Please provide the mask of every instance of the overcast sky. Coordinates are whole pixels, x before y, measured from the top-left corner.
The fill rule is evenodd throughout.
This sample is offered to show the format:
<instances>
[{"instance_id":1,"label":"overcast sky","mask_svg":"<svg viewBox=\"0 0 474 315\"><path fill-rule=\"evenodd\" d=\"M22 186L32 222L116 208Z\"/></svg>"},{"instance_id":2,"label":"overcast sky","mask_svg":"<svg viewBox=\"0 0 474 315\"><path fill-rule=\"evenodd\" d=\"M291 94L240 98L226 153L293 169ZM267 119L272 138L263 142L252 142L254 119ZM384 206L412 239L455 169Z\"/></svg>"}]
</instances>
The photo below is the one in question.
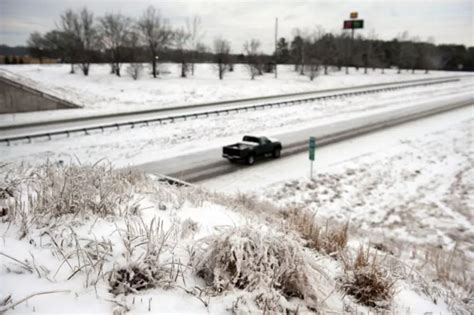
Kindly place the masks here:
<instances>
[{"instance_id":1,"label":"overcast sky","mask_svg":"<svg viewBox=\"0 0 474 315\"><path fill-rule=\"evenodd\" d=\"M205 32L204 43L210 46L214 37L221 36L231 41L232 51L238 53L242 51L243 42L252 38L260 39L264 51L269 52L273 50L275 17L279 17L279 37L291 38L295 28L310 31L321 25L326 31L341 32L343 20L348 19L350 11L359 11L359 17L365 20L365 29L357 32L365 35L372 31L381 39L392 39L405 30L411 35L426 41L430 36L436 44L447 43L463 44L469 46L474 46L474 0L309 0L305 1L293 0L227 0L209 1L189 0L183 1L119 0L0 0L0 44L15 45L24 45L30 33L36 31L43 33L53 29L61 13L68 8L79 9L85 6L94 12L95 16L100 16L107 12L121 13L131 17L139 17L147 6L152 5L159 9L174 27L185 25L186 18L195 15L201 16Z\"/></svg>"}]
</instances>

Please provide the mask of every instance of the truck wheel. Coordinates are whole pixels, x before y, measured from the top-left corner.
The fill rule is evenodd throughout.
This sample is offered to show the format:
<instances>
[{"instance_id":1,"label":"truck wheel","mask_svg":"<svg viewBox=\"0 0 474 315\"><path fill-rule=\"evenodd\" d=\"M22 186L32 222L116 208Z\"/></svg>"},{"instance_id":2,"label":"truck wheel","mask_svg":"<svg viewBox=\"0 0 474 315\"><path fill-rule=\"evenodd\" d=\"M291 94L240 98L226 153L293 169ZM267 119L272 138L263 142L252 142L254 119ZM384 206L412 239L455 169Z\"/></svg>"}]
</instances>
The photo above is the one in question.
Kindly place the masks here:
<instances>
[{"instance_id":1,"label":"truck wheel","mask_svg":"<svg viewBox=\"0 0 474 315\"><path fill-rule=\"evenodd\" d=\"M279 158L281 155L281 149L275 149L273 152L273 157L275 158Z\"/></svg>"},{"instance_id":2,"label":"truck wheel","mask_svg":"<svg viewBox=\"0 0 474 315\"><path fill-rule=\"evenodd\" d=\"M253 165L255 162L255 157L253 155L249 155L247 159L247 164L249 165Z\"/></svg>"}]
</instances>

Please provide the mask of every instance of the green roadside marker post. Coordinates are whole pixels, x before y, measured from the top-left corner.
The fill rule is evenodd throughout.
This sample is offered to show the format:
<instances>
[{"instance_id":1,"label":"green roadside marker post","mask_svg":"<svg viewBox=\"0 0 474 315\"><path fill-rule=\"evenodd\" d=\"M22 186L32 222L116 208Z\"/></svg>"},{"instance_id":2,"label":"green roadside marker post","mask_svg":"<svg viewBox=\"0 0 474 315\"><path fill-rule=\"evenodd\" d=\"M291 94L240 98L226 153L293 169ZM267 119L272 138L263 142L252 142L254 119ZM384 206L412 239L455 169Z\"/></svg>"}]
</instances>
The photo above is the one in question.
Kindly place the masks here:
<instances>
[{"instance_id":1,"label":"green roadside marker post","mask_svg":"<svg viewBox=\"0 0 474 315\"><path fill-rule=\"evenodd\" d=\"M313 177L313 165L315 158L316 140L316 138L314 137L310 137L309 140L309 150L310 168L310 178L312 181Z\"/></svg>"}]
</instances>

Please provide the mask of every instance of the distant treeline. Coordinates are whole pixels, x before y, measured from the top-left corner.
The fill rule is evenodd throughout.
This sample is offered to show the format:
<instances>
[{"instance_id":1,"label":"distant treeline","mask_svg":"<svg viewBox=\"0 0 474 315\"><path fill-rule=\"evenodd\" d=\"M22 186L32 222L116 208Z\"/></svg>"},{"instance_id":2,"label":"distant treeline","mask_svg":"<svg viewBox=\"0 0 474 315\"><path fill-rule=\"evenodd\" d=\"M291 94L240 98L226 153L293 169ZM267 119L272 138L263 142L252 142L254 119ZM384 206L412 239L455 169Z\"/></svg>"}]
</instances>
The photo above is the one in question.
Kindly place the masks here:
<instances>
[{"instance_id":1,"label":"distant treeline","mask_svg":"<svg viewBox=\"0 0 474 315\"><path fill-rule=\"evenodd\" d=\"M147 62L151 63L153 77L158 75L158 62L176 62L181 64L181 76L186 77L189 73L194 74L194 63L215 62L221 80L226 71L232 71L233 63L247 63L252 79L263 71L271 71L275 64L295 64L295 70L312 78L319 73L328 74L328 68L346 69L350 66L364 68L366 72L369 67L383 69L395 67L400 70L425 70L474 71L474 47L467 48L462 45L436 45L410 36L406 31L391 41L379 40L373 32L367 37L359 36L351 40L349 33L342 31L337 34L329 33L320 28L305 32L295 29L293 38L289 41L285 38L279 38L274 54L265 54L261 52L259 39L249 39L243 47L235 48L231 52L231 44L225 37L215 38L212 47L205 46L202 42L204 32L201 19L197 16L188 19L183 27L172 28L158 10L151 6L145 10L140 18L133 19L120 14L108 14L97 18L86 8L78 11L66 10L59 18L56 29L43 34L36 32L32 33L28 41L28 53L42 62L45 58L71 64L71 72L78 66L86 76L91 63L110 63L111 73L120 76L122 63L140 64ZM0 45L0 54L10 55L14 52L21 53L26 52L23 47L11 48Z\"/></svg>"}]
</instances>

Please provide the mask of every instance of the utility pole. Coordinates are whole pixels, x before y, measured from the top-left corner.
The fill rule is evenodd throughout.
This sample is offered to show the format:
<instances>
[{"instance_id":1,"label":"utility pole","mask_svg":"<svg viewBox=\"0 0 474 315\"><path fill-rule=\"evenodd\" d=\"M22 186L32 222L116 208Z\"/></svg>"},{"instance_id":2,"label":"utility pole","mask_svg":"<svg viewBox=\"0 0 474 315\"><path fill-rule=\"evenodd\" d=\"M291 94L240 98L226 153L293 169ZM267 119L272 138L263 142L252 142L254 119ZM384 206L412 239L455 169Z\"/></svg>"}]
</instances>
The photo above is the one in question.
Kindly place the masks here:
<instances>
[{"instance_id":1,"label":"utility pole","mask_svg":"<svg viewBox=\"0 0 474 315\"><path fill-rule=\"evenodd\" d=\"M349 61L347 66L346 67L346 74L349 74L349 66L352 65L353 61L353 53L352 55L353 49L354 31L355 31L354 28L351 28L351 38L349 46Z\"/></svg>"},{"instance_id":2,"label":"utility pole","mask_svg":"<svg viewBox=\"0 0 474 315\"><path fill-rule=\"evenodd\" d=\"M277 78L277 54L278 36L278 18L276 18L275 23L275 51L274 55L275 65L274 71L275 75L275 78Z\"/></svg>"}]
</instances>

